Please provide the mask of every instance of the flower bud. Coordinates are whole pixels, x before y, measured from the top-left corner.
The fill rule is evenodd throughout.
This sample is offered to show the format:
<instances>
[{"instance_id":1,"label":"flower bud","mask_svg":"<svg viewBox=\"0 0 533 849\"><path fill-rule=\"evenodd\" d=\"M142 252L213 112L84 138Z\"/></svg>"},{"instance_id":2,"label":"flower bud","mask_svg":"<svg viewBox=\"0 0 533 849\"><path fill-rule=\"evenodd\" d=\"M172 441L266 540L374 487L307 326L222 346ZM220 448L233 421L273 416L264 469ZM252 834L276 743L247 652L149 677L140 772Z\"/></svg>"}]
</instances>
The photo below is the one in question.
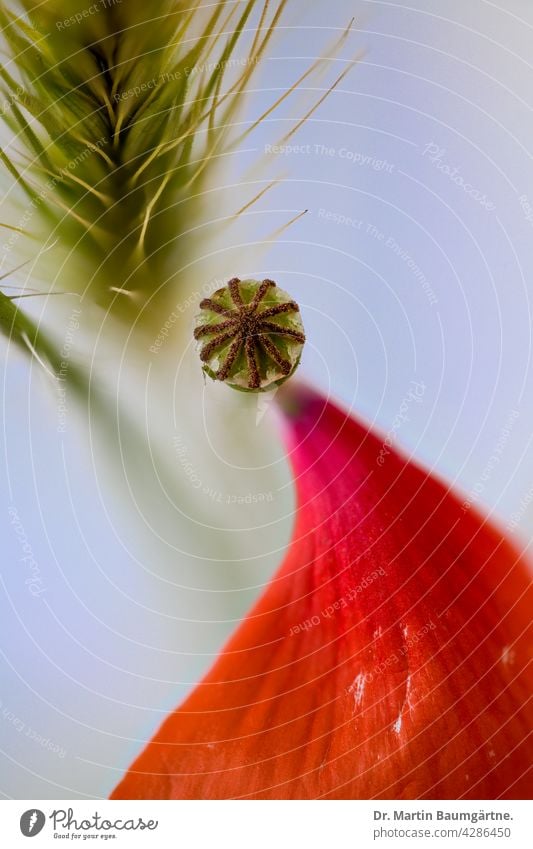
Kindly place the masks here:
<instances>
[{"instance_id":1,"label":"flower bud","mask_svg":"<svg viewBox=\"0 0 533 849\"><path fill-rule=\"evenodd\" d=\"M204 372L213 379L223 381L234 389L257 392L269 390L280 385L291 376L299 364L305 336L298 304L272 280L266 279L262 281L233 279L225 287L218 290L210 297L201 301L194 337L200 343L199 350Z\"/></svg>"}]
</instances>

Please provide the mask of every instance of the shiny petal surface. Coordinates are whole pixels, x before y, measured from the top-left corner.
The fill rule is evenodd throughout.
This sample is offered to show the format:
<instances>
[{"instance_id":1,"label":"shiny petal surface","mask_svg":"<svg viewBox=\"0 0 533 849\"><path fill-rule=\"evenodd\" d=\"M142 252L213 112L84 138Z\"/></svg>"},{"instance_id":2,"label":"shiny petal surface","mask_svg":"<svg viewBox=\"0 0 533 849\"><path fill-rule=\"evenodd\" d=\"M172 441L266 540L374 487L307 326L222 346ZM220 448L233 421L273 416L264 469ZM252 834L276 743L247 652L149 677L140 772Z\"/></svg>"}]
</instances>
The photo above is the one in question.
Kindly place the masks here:
<instances>
[{"instance_id":1,"label":"shiny petal surface","mask_svg":"<svg viewBox=\"0 0 533 849\"><path fill-rule=\"evenodd\" d=\"M531 718L531 574L527 565L501 532L420 467L391 450L384 456L382 440L355 419L314 392L300 390L285 418L288 445L297 488L298 508L292 544L276 576L234 635L205 679L165 722L115 790L112 798L258 798L461 798L526 798L531 792L531 752L527 747Z\"/></svg>"}]
</instances>

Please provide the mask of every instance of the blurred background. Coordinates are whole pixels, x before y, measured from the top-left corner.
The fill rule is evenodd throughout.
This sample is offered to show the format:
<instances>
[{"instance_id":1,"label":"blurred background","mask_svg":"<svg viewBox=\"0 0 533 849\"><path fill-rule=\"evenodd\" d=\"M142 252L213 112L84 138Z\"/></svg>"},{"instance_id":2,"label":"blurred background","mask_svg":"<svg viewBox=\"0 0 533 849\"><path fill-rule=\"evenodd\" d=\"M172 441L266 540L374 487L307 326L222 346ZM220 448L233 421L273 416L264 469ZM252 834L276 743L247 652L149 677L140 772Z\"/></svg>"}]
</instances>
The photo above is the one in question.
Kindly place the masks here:
<instances>
[{"instance_id":1,"label":"blurred background","mask_svg":"<svg viewBox=\"0 0 533 849\"><path fill-rule=\"evenodd\" d=\"M290 470L273 417L271 396L247 397L204 381L190 338L199 299L232 276L273 278L300 303L308 339L300 373L386 435L390 442L456 487L464 499L498 518L523 549L533 527L531 315L533 292L533 67L530 61L533 11L527 0L507 0L505 7L481 0L414 0L410 3L334 0L328 3L290 2L271 46L251 84L241 125L244 130L352 23L350 34L319 80L308 80L221 162L216 179L205 192L210 214L202 249L185 270L189 286L176 299L172 321L142 347L122 328L103 315L97 340L84 338L84 321L90 308L64 298L61 305L66 360L88 358L136 419L152 450L142 458L125 420L111 439L105 422L79 408L69 390L62 397L41 364L1 342L3 424L0 480L1 586L0 793L7 798L85 798L106 796L164 717L197 682L280 562L290 537L295 505ZM282 139L356 56L360 60L294 136ZM276 179L276 185L233 222L235 211ZM307 213L285 230L284 225L305 209Z\"/></svg>"}]
</instances>

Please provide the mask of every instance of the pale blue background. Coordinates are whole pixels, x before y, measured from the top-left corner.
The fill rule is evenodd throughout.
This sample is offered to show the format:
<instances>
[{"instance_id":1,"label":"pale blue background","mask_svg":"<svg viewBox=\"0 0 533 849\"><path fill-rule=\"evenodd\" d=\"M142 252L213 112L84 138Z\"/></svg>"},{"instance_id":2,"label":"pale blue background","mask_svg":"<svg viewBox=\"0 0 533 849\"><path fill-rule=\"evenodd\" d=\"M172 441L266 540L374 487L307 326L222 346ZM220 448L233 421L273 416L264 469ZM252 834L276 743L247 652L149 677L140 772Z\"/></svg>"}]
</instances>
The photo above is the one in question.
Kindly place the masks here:
<instances>
[{"instance_id":1,"label":"pale blue background","mask_svg":"<svg viewBox=\"0 0 533 849\"><path fill-rule=\"evenodd\" d=\"M519 203L524 194L533 206L533 77L531 61L533 10L526 0L453 2L332 2L292 4L269 58L264 61L247 100L248 117L253 119L293 82L356 15L352 31L338 58L328 63L323 76L303 84L315 91L298 93L265 122L221 168L214 200L227 216L275 176L285 178L232 229L208 271L203 257L191 270L191 291L201 287L214 269L223 277L234 272L235 257L242 258L238 272L273 276L300 301L309 340L302 368L306 376L388 432L414 379L426 385L421 405L410 404L408 418L396 432L397 443L467 493L480 482L512 410L518 414L501 452L501 461L482 484L481 503L506 523L516 510L524 513L516 538L527 543L532 526L531 511L520 506L532 485L533 382L530 339L533 286L533 229ZM89 437L84 416L69 412L67 435L57 434L56 398L45 374L11 349L2 359L4 418L0 504L2 550L1 625L0 794L29 799L106 796L144 740L201 675L278 562L289 537L293 499L287 468L268 425L255 426L255 407L235 413L232 400L201 383L191 351L172 369L166 408L160 388L147 395L150 429L161 421L187 518L179 517L162 499L157 478L129 454L129 483L113 481L112 462ZM280 155L262 170L248 170L268 145L278 141L355 55L364 49L360 62L290 143L311 146L311 152ZM176 409L190 458L204 485L220 494L272 493L272 501L260 508L241 505L231 510L194 491L172 451ZM28 593L20 547L7 512L15 506L47 588L37 600ZM445 149L442 159L495 204L491 212L481 206L422 154L428 143ZM438 300L432 306L409 267L383 243L391 236L425 274ZM352 163L338 154L343 148L389 163L388 171ZM217 443L215 421L236 422L246 437ZM320 209L361 220L361 230L323 219ZM306 207L310 212L269 245L268 239L277 228ZM61 758L25 734L30 728L66 752ZM138 368L139 384L153 382L143 363ZM314 153L315 143L334 149L332 157ZM382 242L365 232L369 224L385 235Z\"/></svg>"}]
</instances>

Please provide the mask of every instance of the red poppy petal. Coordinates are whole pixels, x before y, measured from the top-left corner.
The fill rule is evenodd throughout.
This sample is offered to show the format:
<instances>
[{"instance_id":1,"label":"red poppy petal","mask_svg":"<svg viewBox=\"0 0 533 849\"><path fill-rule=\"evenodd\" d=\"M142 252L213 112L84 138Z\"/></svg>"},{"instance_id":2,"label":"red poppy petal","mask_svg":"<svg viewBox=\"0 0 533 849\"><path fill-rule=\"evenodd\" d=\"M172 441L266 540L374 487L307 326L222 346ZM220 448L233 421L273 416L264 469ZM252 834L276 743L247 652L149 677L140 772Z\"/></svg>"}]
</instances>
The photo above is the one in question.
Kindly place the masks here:
<instances>
[{"instance_id":1,"label":"red poppy petal","mask_svg":"<svg viewBox=\"0 0 533 849\"><path fill-rule=\"evenodd\" d=\"M299 499L294 539L280 570L208 674L181 707L169 717L114 791L113 798L424 798L527 798L530 761L525 744L532 717L528 701L532 679L526 680L532 601L529 569L501 532L419 467L394 452L379 455L384 445L365 427L316 394L307 392L298 399L299 411L288 418L289 443Z\"/></svg>"}]
</instances>

